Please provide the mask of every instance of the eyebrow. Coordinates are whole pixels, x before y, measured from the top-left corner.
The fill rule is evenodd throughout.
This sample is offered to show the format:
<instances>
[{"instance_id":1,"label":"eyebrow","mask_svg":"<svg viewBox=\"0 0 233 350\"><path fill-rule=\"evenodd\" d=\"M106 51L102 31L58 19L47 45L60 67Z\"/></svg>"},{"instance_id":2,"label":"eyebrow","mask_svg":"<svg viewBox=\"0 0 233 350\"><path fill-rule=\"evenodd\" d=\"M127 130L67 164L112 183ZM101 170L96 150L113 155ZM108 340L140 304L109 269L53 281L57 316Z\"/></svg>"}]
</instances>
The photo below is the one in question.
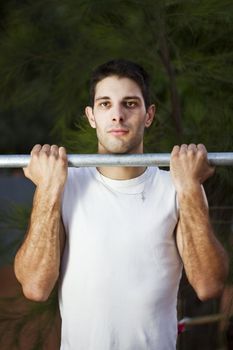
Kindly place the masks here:
<instances>
[{"instance_id":1,"label":"eyebrow","mask_svg":"<svg viewBox=\"0 0 233 350\"><path fill-rule=\"evenodd\" d=\"M105 99L103 100L110 100L110 97L106 96L101 96L96 98L95 97L95 101L101 100Z\"/></svg>"},{"instance_id":2,"label":"eyebrow","mask_svg":"<svg viewBox=\"0 0 233 350\"><path fill-rule=\"evenodd\" d=\"M126 96L122 99L125 100L133 99L136 100L134 99L141 101L141 98L138 96ZM108 100L112 99L108 96L101 96L96 98L95 97L95 101L102 100Z\"/></svg>"},{"instance_id":3,"label":"eyebrow","mask_svg":"<svg viewBox=\"0 0 233 350\"><path fill-rule=\"evenodd\" d=\"M138 96L134 95L136 96L128 96L124 97L124 100L132 99L141 101L142 99Z\"/></svg>"}]
</instances>

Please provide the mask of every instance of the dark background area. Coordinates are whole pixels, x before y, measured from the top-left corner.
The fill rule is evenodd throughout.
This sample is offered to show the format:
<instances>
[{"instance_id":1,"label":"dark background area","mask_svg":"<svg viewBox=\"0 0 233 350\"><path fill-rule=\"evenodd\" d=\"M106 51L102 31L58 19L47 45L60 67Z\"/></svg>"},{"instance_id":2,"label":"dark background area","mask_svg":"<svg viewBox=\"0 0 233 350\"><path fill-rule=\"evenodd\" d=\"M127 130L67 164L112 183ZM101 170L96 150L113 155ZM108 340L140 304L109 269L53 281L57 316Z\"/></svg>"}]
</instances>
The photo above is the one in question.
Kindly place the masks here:
<instances>
[{"instance_id":1,"label":"dark background area","mask_svg":"<svg viewBox=\"0 0 233 350\"><path fill-rule=\"evenodd\" d=\"M183 143L204 143L210 152L233 152L233 119L232 115L233 65L233 1L199 0L162 1L142 0L131 1L57 0L39 1L25 0L10 0L0 2L0 154L28 154L35 143L55 143L66 146L69 153L96 153L95 133L88 126L83 115L84 107L89 103L89 74L97 65L113 58L126 58L142 64L151 75L151 98L157 107L156 120L145 138L146 152L170 152L173 145ZM56 288L47 303L33 303L24 299L20 287L15 279L12 264L15 252L24 237L30 212L33 188L29 181L23 178L22 170L0 169L0 350L31 350L38 349L55 350L59 348L59 315L57 305ZM178 339L178 349L201 350L227 349L226 337L229 332L229 320L233 312L232 302L233 286L232 246L233 242L233 170L229 167L218 167L215 174L205 185L210 207L211 219L217 235L228 251L231 263L231 270L222 298L203 303L199 301L183 276L178 305L179 318L219 314L222 321L196 326L188 326Z\"/></svg>"}]
</instances>

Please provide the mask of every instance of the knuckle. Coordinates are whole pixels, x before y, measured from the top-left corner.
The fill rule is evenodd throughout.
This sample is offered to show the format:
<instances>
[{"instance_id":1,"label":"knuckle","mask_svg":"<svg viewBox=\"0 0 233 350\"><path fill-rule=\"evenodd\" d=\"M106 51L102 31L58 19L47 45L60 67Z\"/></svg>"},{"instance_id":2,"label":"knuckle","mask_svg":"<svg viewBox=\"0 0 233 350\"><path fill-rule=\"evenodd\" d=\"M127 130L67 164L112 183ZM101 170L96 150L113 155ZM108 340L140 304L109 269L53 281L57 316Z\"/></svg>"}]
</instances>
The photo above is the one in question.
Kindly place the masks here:
<instances>
[{"instance_id":1,"label":"knuckle","mask_svg":"<svg viewBox=\"0 0 233 350\"><path fill-rule=\"evenodd\" d=\"M61 167L66 167L66 163L67 164L65 159L60 157L58 160Z\"/></svg>"},{"instance_id":2,"label":"knuckle","mask_svg":"<svg viewBox=\"0 0 233 350\"><path fill-rule=\"evenodd\" d=\"M31 156L31 157L30 161L29 166L31 166L36 162L38 161L40 154L38 153L33 153Z\"/></svg>"},{"instance_id":3,"label":"knuckle","mask_svg":"<svg viewBox=\"0 0 233 350\"><path fill-rule=\"evenodd\" d=\"M54 144L52 145L51 146L51 151L58 151L58 146Z\"/></svg>"},{"instance_id":4,"label":"knuckle","mask_svg":"<svg viewBox=\"0 0 233 350\"><path fill-rule=\"evenodd\" d=\"M60 148L58 149L60 154L66 154L66 150L65 147L61 146L62 147L58 147Z\"/></svg>"},{"instance_id":5,"label":"knuckle","mask_svg":"<svg viewBox=\"0 0 233 350\"><path fill-rule=\"evenodd\" d=\"M206 152L200 149L198 149L197 154L200 159L206 159Z\"/></svg>"},{"instance_id":6,"label":"knuckle","mask_svg":"<svg viewBox=\"0 0 233 350\"><path fill-rule=\"evenodd\" d=\"M184 159L187 157L187 153L185 152L181 152L180 151L179 158L183 160Z\"/></svg>"},{"instance_id":7,"label":"knuckle","mask_svg":"<svg viewBox=\"0 0 233 350\"><path fill-rule=\"evenodd\" d=\"M205 145L201 143L200 142L197 146L197 147L204 148L205 150Z\"/></svg>"},{"instance_id":8,"label":"knuckle","mask_svg":"<svg viewBox=\"0 0 233 350\"><path fill-rule=\"evenodd\" d=\"M171 156L171 160L172 162L176 162L179 156L178 153L172 153Z\"/></svg>"},{"instance_id":9,"label":"knuckle","mask_svg":"<svg viewBox=\"0 0 233 350\"><path fill-rule=\"evenodd\" d=\"M48 157L50 159L53 161L57 159L57 154L55 152L51 152Z\"/></svg>"},{"instance_id":10,"label":"knuckle","mask_svg":"<svg viewBox=\"0 0 233 350\"><path fill-rule=\"evenodd\" d=\"M50 145L48 144L44 144L42 147L41 151L43 152L47 152L50 151Z\"/></svg>"},{"instance_id":11,"label":"knuckle","mask_svg":"<svg viewBox=\"0 0 233 350\"><path fill-rule=\"evenodd\" d=\"M43 160L46 159L48 159L49 155L48 152L42 150L39 155L39 158Z\"/></svg>"},{"instance_id":12,"label":"knuckle","mask_svg":"<svg viewBox=\"0 0 233 350\"><path fill-rule=\"evenodd\" d=\"M172 150L172 153L173 155L178 153L180 148L179 146L175 145Z\"/></svg>"},{"instance_id":13,"label":"knuckle","mask_svg":"<svg viewBox=\"0 0 233 350\"><path fill-rule=\"evenodd\" d=\"M193 158L195 155L195 150L191 148L191 150L190 148L187 152L188 157L189 157Z\"/></svg>"},{"instance_id":14,"label":"knuckle","mask_svg":"<svg viewBox=\"0 0 233 350\"><path fill-rule=\"evenodd\" d=\"M195 144L192 143L188 145L188 150L195 151L197 148Z\"/></svg>"},{"instance_id":15,"label":"knuckle","mask_svg":"<svg viewBox=\"0 0 233 350\"><path fill-rule=\"evenodd\" d=\"M33 148L34 149L41 148L42 147L41 144L35 144Z\"/></svg>"},{"instance_id":16,"label":"knuckle","mask_svg":"<svg viewBox=\"0 0 233 350\"><path fill-rule=\"evenodd\" d=\"M40 144L36 144L32 149L30 153L31 155L36 154L40 151L42 146Z\"/></svg>"}]
</instances>

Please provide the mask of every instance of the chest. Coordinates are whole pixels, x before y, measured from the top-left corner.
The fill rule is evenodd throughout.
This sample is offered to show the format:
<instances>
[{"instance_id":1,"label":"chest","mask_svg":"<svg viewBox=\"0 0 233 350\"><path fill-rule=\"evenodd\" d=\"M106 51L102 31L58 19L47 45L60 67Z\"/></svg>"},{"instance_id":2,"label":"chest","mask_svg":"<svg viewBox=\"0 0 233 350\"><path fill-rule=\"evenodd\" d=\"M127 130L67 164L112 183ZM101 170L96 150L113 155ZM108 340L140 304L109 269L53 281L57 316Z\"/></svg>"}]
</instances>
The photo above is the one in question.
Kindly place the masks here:
<instances>
[{"instance_id":1,"label":"chest","mask_svg":"<svg viewBox=\"0 0 233 350\"><path fill-rule=\"evenodd\" d=\"M88 266L93 265L97 265L104 270L111 264L111 271L127 268L133 275L133 271L148 271L152 268L154 270L158 267L174 264L174 259L178 259L177 251L175 241L174 230L177 222L177 218L175 208L175 197L173 192L169 191L166 186L159 186L159 192L152 184L145 193L145 198L143 201L139 187L136 193L119 193L99 184L94 186L90 185L80 191L80 188L74 189L69 202L69 210L65 219L67 235L67 242L69 254L78 260L88 262Z\"/></svg>"}]
</instances>

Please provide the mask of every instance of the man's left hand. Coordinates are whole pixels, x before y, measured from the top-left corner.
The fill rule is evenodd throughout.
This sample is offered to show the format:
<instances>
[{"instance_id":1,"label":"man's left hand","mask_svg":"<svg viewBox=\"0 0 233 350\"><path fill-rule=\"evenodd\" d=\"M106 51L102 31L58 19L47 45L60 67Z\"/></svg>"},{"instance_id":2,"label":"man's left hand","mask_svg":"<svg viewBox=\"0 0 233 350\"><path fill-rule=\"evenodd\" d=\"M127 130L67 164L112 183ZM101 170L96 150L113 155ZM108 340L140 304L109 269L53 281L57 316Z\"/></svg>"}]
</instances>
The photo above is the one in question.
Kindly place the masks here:
<instances>
[{"instance_id":1,"label":"man's left hand","mask_svg":"<svg viewBox=\"0 0 233 350\"><path fill-rule=\"evenodd\" d=\"M209 164L207 156L207 150L203 144L197 144L199 145L191 144L187 145L183 144L180 146L174 146L171 155L170 168L174 184L177 191L187 190L194 186L202 184L203 182L214 174L214 168Z\"/></svg>"}]
</instances>

